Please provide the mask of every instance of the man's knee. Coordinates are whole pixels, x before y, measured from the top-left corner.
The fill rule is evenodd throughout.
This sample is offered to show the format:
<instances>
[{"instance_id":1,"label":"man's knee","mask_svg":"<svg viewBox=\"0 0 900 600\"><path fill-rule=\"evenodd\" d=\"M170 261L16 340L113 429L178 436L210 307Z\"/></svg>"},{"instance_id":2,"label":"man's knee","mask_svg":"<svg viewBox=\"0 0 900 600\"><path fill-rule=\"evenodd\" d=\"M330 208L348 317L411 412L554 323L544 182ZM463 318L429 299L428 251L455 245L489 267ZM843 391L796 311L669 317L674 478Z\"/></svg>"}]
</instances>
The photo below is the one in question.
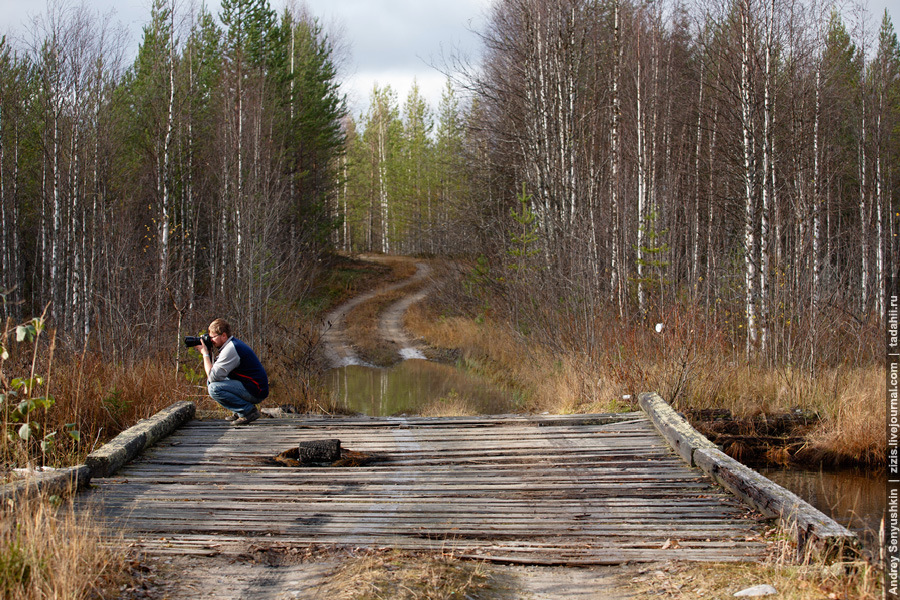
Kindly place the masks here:
<instances>
[{"instance_id":1,"label":"man's knee","mask_svg":"<svg viewBox=\"0 0 900 600\"><path fill-rule=\"evenodd\" d=\"M223 382L209 382L207 386L207 390L210 397L214 399L218 399L222 398L225 393L227 393L227 387L223 385Z\"/></svg>"}]
</instances>

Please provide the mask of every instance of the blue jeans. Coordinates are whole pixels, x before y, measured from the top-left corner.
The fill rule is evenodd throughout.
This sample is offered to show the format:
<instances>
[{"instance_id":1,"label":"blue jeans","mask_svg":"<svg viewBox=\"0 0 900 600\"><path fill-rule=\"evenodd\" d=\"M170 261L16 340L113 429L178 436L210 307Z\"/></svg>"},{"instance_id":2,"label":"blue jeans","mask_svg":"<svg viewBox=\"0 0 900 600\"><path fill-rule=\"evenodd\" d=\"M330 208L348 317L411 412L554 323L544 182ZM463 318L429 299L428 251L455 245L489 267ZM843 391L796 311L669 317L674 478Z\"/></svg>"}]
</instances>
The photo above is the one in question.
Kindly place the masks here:
<instances>
[{"instance_id":1,"label":"blue jeans","mask_svg":"<svg viewBox=\"0 0 900 600\"><path fill-rule=\"evenodd\" d=\"M252 413L256 410L256 405L262 401L252 395L243 385L239 380L227 379L222 381L208 382L208 392L211 398L224 408L238 414L242 417Z\"/></svg>"}]
</instances>

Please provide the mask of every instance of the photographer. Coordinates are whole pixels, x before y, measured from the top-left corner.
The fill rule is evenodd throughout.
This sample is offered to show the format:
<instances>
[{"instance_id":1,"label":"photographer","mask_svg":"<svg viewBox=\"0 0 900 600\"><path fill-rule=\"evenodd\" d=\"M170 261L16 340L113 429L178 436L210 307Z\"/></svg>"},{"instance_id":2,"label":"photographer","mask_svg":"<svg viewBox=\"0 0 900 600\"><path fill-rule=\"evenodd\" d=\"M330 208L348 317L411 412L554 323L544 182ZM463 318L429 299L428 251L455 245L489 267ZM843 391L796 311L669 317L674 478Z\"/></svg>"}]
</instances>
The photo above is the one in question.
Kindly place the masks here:
<instances>
[{"instance_id":1,"label":"photographer","mask_svg":"<svg viewBox=\"0 0 900 600\"><path fill-rule=\"evenodd\" d=\"M209 343L220 351L214 363L211 357L211 347L206 343L201 343L198 347L203 357L204 368L208 377L208 390L210 397L223 407L233 413L226 419L236 426L249 424L259 418L260 412L256 406L269 395L267 375L257 356L247 344L232 336L231 327L224 319L217 318L209 326Z\"/></svg>"}]
</instances>

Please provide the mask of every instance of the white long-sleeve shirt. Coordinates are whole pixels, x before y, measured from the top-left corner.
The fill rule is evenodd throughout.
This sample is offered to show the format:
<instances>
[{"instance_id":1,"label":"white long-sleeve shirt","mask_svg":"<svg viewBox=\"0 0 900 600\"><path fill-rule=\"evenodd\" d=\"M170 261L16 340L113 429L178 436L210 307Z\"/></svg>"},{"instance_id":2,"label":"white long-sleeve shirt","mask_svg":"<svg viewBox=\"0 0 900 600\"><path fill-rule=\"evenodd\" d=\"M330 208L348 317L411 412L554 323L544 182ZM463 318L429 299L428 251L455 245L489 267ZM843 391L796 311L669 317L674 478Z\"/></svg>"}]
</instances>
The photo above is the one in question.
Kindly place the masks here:
<instances>
[{"instance_id":1,"label":"white long-sleeve shirt","mask_svg":"<svg viewBox=\"0 0 900 600\"><path fill-rule=\"evenodd\" d=\"M208 382L222 381L228 379L228 375L240 364L240 358L232 342L234 336L231 336L220 349L217 357L209 373Z\"/></svg>"}]
</instances>

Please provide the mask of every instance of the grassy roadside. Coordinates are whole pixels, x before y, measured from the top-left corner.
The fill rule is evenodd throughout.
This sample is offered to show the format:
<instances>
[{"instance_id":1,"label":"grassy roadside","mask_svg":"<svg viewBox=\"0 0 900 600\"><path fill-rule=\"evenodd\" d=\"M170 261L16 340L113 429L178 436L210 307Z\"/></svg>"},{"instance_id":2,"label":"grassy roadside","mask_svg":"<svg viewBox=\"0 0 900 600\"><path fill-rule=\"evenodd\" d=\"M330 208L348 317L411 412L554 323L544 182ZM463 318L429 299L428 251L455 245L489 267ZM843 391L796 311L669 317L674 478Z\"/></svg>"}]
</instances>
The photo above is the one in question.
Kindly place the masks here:
<instances>
[{"instance_id":1,"label":"grassy roadside","mask_svg":"<svg viewBox=\"0 0 900 600\"><path fill-rule=\"evenodd\" d=\"M868 564L859 562L826 564L818 562L808 562L801 564L779 561L760 564L741 563L725 564L671 564L647 570L632 579L630 589L638 598L651 597L675 600L727 600L733 598L736 593L749 588L764 585L772 586L777 593L774 597L783 600L878 600L882 598L881 574Z\"/></svg>"},{"instance_id":2,"label":"grassy roadside","mask_svg":"<svg viewBox=\"0 0 900 600\"><path fill-rule=\"evenodd\" d=\"M443 553L420 553L391 550L375 550L345 560L330 576L327 581L318 591L321 596L338 600L373 600L387 598L394 600L450 600L472 598L484 600L511 600L516 597L509 587L492 576L490 567L479 562L461 560Z\"/></svg>"},{"instance_id":3,"label":"grassy roadside","mask_svg":"<svg viewBox=\"0 0 900 600\"><path fill-rule=\"evenodd\" d=\"M0 507L0 597L10 600L25 600L40 598L62 598L69 600L104 598L120 598L122 593L134 585L141 577L135 571L137 564L127 551L120 550L101 538L101 526L88 515L76 514L70 505L49 501L38 501L27 503L10 504Z\"/></svg>"},{"instance_id":4,"label":"grassy roadside","mask_svg":"<svg viewBox=\"0 0 900 600\"><path fill-rule=\"evenodd\" d=\"M792 457L807 463L850 464L881 467L887 443L884 435L885 407L883 399L884 369L875 365L863 368L842 366L821 370L813 374L795 369L751 366L733 360L713 348L661 341L654 331L626 331L611 325L607 329L623 336L600 346L610 349L599 356L560 350L538 342L490 318L472 318L445 311L440 305L426 302L413 306L407 316L406 327L437 347L457 349L462 365L507 386L517 386L527 400L525 409L532 412L575 413L633 410L637 392L657 390L679 410L724 409L739 418L795 412L813 416L814 424L803 432L804 442Z\"/></svg>"}]
</instances>

